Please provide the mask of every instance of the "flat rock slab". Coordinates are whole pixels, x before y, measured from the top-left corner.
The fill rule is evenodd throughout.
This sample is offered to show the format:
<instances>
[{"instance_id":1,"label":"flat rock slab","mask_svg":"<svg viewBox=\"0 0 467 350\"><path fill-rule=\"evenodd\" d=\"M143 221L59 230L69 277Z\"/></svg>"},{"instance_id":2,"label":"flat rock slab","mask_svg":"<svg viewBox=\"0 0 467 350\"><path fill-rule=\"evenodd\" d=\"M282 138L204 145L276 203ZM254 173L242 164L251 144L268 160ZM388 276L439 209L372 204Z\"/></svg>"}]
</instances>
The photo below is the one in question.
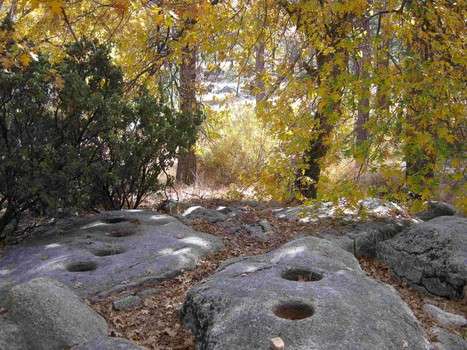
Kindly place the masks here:
<instances>
[{"instance_id":1,"label":"flat rock slab","mask_svg":"<svg viewBox=\"0 0 467 350\"><path fill-rule=\"evenodd\" d=\"M269 349L271 339L281 337L287 350L388 349L428 349L429 344L425 338L424 333L411 311L393 288L371 279L364 274L354 256L329 241L312 237L308 237L293 241L265 255L233 259L223 264L216 273L190 290L182 310L182 320L191 329L197 340L197 349L210 350L228 349L233 350Z\"/></svg>"},{"instance_id":2,"label":"flat rock slab","mask_svg":"<svg viewBox=\"0 0 467 350\"><path fill-rule=\"evenodd\" d=\"M185 270L194 268L202 256L222 248L221 240L209 234L197 232L170 216L148 211L136 210L106 212L90 217L59 221L46 235L20 245L9 247L0 261L0 301L3 293L14 285L27 281L36 277L49 277L65 284L83 297L111 291L121 290L129 286L149 282L156 282L173 277Z\"/></svg>"},{"instance_id":3,"label":"flat rock slab","mask_svg":"<svg viewBox=\"0 0 467 350\"><path fill-rule=\"evenodd\" d=\"M426 222L414 225L392 238L381 243L377 254L378 258L388 264L396 275L408 281L411 286L427 291L435 295L452 298L462 298L467 281L467 218L452 216L441 216Z\"/></svg>"},{"instance_id":4,"label":"flat rock slab","mask_svg":"<svg viewBox=\"0 0 467 350\"><path fill-rule=\"evenodd\" d=\"M328 229L319 233L319 237L329 240L333 242L345 250L350 252L357 257L375 257L377 254L379 243L393 237L411 224L411 222L407 220L399 220L383 219L385 220L372 221L360 223L355 223L339 229Z\"/></svg>"}]
</instances>

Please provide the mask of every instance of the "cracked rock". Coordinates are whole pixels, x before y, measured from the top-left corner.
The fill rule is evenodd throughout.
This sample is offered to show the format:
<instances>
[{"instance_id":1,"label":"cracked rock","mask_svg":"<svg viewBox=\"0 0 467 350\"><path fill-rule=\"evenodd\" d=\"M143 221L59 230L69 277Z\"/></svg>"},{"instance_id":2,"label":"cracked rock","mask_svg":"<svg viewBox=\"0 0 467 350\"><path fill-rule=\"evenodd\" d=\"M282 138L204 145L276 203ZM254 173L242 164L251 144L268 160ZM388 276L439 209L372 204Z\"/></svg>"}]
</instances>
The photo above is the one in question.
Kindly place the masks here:
<instances>
[{"instance_id":1,"label":"cracked rock","mask_svg":"<svg viewBox=\"0 0 467 350\"><path fill-rule=\"evenodd\" d=\"M377 257L389 265L394 273L407 281L412 286L439 296L462 299L467 279L467 219L454 216L441 216L429 221L414 225L398 234L393 238L380 243L378 250Z\"/></svg>"}]
</instances>

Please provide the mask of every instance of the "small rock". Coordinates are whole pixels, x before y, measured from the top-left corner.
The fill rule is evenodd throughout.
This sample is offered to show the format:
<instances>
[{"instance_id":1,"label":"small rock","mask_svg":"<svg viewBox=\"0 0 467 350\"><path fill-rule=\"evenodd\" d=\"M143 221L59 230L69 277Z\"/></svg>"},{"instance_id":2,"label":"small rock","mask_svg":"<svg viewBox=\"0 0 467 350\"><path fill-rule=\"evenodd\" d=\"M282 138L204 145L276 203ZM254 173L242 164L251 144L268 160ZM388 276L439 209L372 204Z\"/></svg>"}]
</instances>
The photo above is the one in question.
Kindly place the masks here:
<instances>
[{"instance_id":1,"label":"small rock","mask_svg":"<svg viewBox=\"0 0 467 350\"><path fill-rule=\"evenodd\" d=\"M425 304L422 309L441 325L447 327L462 327L467 325L467 319L460 315L447 312L431 304Z\"/></svg>"},{"instance_id":2,"label":"small rock","mask_svg":"<svg viewBox=\"0 0 467 350\"><path fill-rule=\"evenodd\" d=\"M91 341L74 347L70 350L143 350L143 348L136 345L128 340L122 338L104 337L98 337Z\"/></svg>"},{"instance_id":3,"label":"small rock","mask_svg":"<svg viewBox=\"0 0 467 350\"><path fill-rule=\"evenodd\" d=\"M231 235L236 233L242 229L242 225L236 221L223 221L225 222L221 222L218 224L227 234Z\"/></svg>"},{"instance_id":4,"label":"small rock","mask_svg":"<svg viewBox=\"0 0 467 350\"><path fill-rule=\"evenodd\" d=\"M137 295L138 296L143 299L144 299L151 296L159 294L161 291L161 289L159 288L146 288L148 289L144 289L138 292Z\"/></svg>"},{"instance_id":5,"label":"small rock","mask_svg":"<svg viewBox=\"0 0 467 350\"><path fill-rule=\"evenodd\" d=\"M215 223L226 220L227 216L216 210L210 209L205 208L200 206L194 206L187 209L182 215L185 218L189 220L204 220L210 223Z\"/></svg>"},{"instance_id":6,"label":"small rock","mask_svg":"<svg viewBox=\"0 0 467 350\"><path fill-rule=\"evenodd\" d=\"M427 209L415 215L423 221L427 221L440 216L452 216L456 214L456 210L454 207L447 203L435 201L428 201Z\"/></svg>"},{"instance_id":7,"label":"small rock","mask_svg":"<svg viewBox=\"0 0 467 350\"><path fill-rule=\"evenodd\" d=\"M120 311L125 311L133 309L141 305L142 301L141 297L134 295L129 295L120 299L113 301L112 305L115 310Z\"/></svg>"},{"instance_id":8,"label":"small rock","mask_svg":"<svg viewBox=\"0 0 467 350\"><path fill-rule=\"evenodd\" d=\"M285 345L283 340L279 337L275 337L275 338L270 339L271 346L271 350L283 350L285 349Z\"/></svg>"},{"instance_id":9,"label":"small rock","mask_svg":"<svg viewBox=\"0 0 467 350\"><path fill-rule=\"evenodd\" d=\"M258 239L262 241L266 241L270 236L273 230L272 226L270 224L267 220L261 220L257 223L253 224L247 224L243 225L243 228L254 238Z\"/></svg>"},{"instance_id":10,"label":"small rock","mask_svg":"<svg viewBox=\"0 0 467 350\"><path fill-rule=\"evenodd\" d=\"M467 349L467 341L459 336L456 335L438 327L432 327L432 333L437 337L437 342L433 344L435 350L463 350Z\"/></svg>"},{"instance_id":11,"label":"small rock","mask_svg":"<svg viewBox=\"0 0 467 350\"><path fill-rule=\"evenodd\" d=\"M263 228L264 232L271 232L273 229L272 225L266 220L264 219L259 221L259 225Z\"/></svg>"}]
</instances>

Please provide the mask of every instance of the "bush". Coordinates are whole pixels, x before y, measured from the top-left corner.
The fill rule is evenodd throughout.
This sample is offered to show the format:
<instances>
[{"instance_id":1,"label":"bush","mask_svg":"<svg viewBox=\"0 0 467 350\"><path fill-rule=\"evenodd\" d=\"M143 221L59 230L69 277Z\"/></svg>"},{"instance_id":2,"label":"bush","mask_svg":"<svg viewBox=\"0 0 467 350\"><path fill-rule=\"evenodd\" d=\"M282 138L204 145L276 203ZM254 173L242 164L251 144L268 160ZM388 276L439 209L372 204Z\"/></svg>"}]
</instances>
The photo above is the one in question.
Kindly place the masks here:
<instances>
[{"instance_id":1,"label":"bush","mask_svg":"<svg viewBox=\"0 0 467 350\"><path fill-rule=\"evenodd\" d=\"M221 186L226 186L242 188L254 188L258 181L264 168L278 143L257 118L253 107L245 105L221 114L214 114L211 119L208 118L207 123L214 123L215 127L207 125L208 130L216 128L214 132L210 132L207 137L199 143L200 155L200 169L207 182Z\"/></svg>"},{"instance_id":2,"label":"bush","mask_svg":"<svg viewBox=\"0 0 467 350\"><path fill-rule=\"evenodd\" d=\"M23 213L27 211L42 214L54 214L59 210L72 207L78 209L120 209L124 207L137 208L146 196L156 193L172 182L169 176L164 184L158 179L173 163L178 150L189 147L195 140L196 130L202 119L200 115L194 117L181 114L160 103L146 91L142 90L138 97L130 99L124 96L124 82L120 69L111 63L109 48L90 41L83 40L68 47L66 58L61 62L52 66L44 56L25 67L13 67L0 73L0 102L3 106L0 115L0 234L14 231Z\"/></svg>"}]
</instances>

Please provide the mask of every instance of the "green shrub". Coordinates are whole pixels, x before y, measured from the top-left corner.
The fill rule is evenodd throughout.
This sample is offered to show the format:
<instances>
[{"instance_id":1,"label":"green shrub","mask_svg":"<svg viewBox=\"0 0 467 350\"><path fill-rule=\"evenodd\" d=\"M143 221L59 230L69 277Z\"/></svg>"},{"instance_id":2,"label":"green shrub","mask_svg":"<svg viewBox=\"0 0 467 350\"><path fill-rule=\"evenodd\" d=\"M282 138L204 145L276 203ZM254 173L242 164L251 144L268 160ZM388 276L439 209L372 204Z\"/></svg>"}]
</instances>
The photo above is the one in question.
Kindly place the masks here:
<instances>
[{"instance_id":1,"label":"green shrub","mask_svg":"<svg viewBox=\"0 0 467 350\"><path fill-rule=\"evenodd\" d=\"M0 118L0 236L14 231L23 213L27 211L38 214L54 214L65 208L86 209L120 209L124 207L137 208L146 196L156 193L171 182L171 177L162 183L159 178L172 165L178 150L189 147L195 140L196 130L201 121L201 115L191 116L181 114L160 103L146 91L142 90L135 99L124 96L124 82L120 69L111 62L109 48L95 42L83 40L68 47L67 54L62 62L52 65L43 57L26 67L16 67L0 72L0 102L2 106Z\"/></svg>"}]
</instances>

